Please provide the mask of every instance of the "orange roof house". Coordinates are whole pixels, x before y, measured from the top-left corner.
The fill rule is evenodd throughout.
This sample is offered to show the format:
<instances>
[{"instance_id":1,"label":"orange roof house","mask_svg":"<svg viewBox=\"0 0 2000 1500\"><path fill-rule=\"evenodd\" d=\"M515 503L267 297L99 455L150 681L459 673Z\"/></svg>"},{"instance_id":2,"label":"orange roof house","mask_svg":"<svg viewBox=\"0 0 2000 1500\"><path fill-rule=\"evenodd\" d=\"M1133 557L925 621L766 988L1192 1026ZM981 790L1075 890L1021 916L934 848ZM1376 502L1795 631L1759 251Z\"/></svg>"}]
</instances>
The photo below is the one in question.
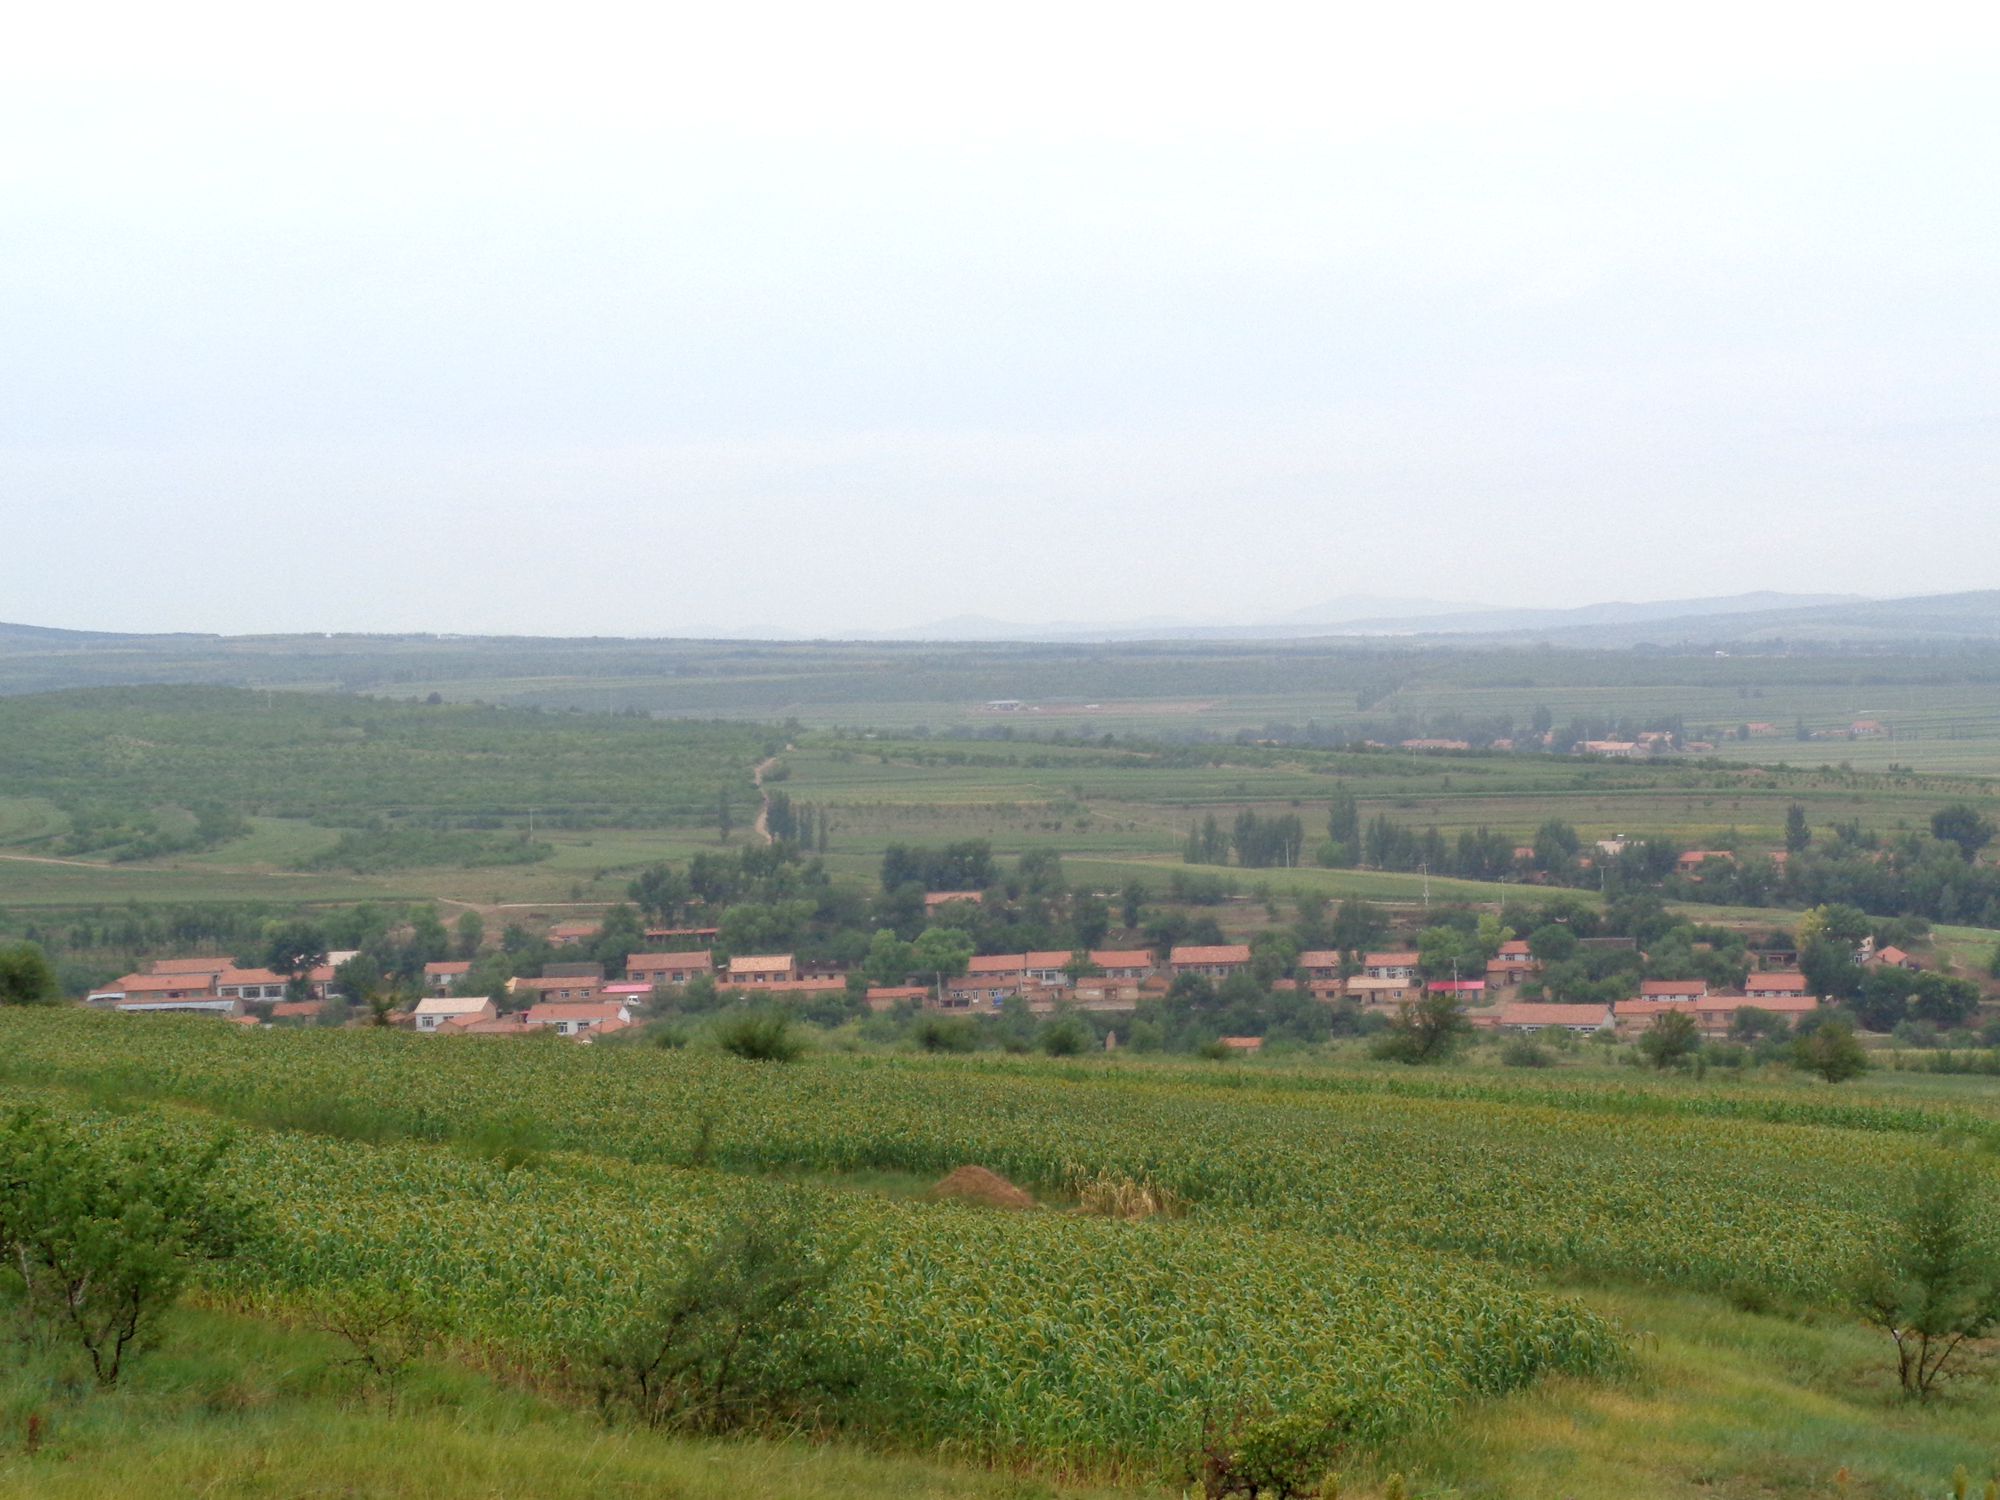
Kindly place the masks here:
<instances>
[{"instance_id":1,"label":"orange roof house","mask_svg":"<svg viewBox=\"0 0 2000 1500\"><path fill-rule=\"evenodd\" d=\"M1248 945L1191 945L1172 948L1170 954L1170 966L1175 974L1196 973L1213 978L1224 978L1247 969L1251 956Z\"/></svg>"},{"instance_id":2,"label":"orange roof house","mask_svg":"<svg viewBox=\"0 0 2000 1500\"><path fill-rule=\"evenodd\" d=\"M1644 980L1640 986L1640 998L1658 1001L1676 1001L1688 1004L1696 1003L1708 993L1706 982L1698 979Z\"/></svg>"}]
</instances>

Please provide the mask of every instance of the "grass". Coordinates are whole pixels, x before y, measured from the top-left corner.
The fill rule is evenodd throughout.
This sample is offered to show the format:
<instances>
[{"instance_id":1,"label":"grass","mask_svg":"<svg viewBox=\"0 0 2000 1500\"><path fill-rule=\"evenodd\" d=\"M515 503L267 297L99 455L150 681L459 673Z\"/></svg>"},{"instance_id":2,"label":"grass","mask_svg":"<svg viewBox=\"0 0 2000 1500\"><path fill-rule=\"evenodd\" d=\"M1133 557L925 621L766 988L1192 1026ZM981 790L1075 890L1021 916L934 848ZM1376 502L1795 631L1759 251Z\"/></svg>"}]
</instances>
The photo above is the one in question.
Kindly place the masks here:
<instances>
[{"instance_id":1,"label":"grass","mask_svg":"<svg viewBox=\"0 0 2000 1500\"><path fill-rule=\"evenodd\" d=\"M0 1497L10 1500L101 1500L129 1496L198 1495L216 1500L267 1500L308 1495L380 1500L478 1496L485 1500L591 1500L613 1495L662 1500L840 1500L844 1497L962 1497L966 1500L1052 1500L1108 1493L804 1441L699 1442L606 1427L592 1417L461 1366L431 1365L411 1374L393 1399L363 1383L336 1340L218 1311L183 1309L160 1349L136 1362L127 1385L107 1395L87 1394L69 1384L73 1371L52 1355L12 1361L0 1376ZM39 1452L24 1451L30 1413L42 1419Z\"/></svg>"},{"instance_id":2,"label":"grass","mask_svg":"<svg viewBox=\"0 0 2000 1500\"><path fill-rule=\"evenodd\" d=\"M1606 1385L1557 1380L1475 1410L1449 1434L1406 1446L1382 1462L1416 1481L1412 1495L1450 1494L1463 1500L1557 1497L1671 1500L1698 1495L1727 1500L1788 1496L1852 1500L1929 1500L1949 1494L1952 1472L1962 1464L1973 1478L1974 1494L2000 1469L2000 1412L1986 1387L1972 1384L1922 1409L1899 1396L1884 1336L1845 1320L1800 1321L1739 1311L1712 1297L1587 1288L1582 1300L1636 1332L1631 1376Z\"/></svg>"}]
</instances>

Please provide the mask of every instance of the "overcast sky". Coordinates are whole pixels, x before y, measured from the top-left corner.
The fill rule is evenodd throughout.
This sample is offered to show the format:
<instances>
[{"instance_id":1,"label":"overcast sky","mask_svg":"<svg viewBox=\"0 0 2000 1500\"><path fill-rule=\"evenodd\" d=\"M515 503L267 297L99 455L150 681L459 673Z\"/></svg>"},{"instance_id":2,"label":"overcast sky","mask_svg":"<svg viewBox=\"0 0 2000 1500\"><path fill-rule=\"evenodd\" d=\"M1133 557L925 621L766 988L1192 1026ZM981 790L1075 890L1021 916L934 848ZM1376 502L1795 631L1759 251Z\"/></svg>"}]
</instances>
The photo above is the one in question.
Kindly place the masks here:
<instances>
[{"instance_id":1,"label":"overcast sky","mask_svg":"<svg viewBox=\"0 0 2000 1500\"><path fill-rule=\"evenodd\" d=\"M1889 594L2000 586L2000 22L1968 5L1490 6L863 5L650 7L357 4L317 7L44 5L9 22L0 91L0 619L93 629L376 629L655 634L757 627L829 634L977 613L1018 620L1259 619L1351 593L1557 604L1785 589Z\"/></svg>"}]
</instances>

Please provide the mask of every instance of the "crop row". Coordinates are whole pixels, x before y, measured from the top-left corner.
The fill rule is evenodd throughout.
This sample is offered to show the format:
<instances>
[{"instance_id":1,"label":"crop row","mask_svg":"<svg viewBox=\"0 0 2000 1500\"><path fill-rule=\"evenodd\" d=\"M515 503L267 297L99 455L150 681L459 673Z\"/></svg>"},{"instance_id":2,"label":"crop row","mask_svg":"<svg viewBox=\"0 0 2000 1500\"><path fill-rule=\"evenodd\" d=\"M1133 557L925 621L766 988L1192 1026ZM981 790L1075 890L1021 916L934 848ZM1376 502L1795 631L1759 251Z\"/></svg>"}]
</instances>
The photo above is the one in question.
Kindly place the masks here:
<instances>
[{"instance_id":1,"label":"crop row","mask_svg":"<svg viewBox=\"0 0 2000 1500\"><path fill-rule=\"evenodd\" d=\"M1507 1098L1202 1085L1188 1072L960 1067L829 1056L782 1068L641 1047L514 1043L362 1033L240 1032L206 1023L50 1015L0 1018L0 1056L14 1079L64 1081L105 1095L182 1097L235 1117L347 1134L441 1140L470 1134L487 1121L531 1119L554 1145L616 1161L656 1165L708 1162L747 1173L893 1170L931 1175L976 1162L1048 1191L1101 1171L1157 1181L1193 1201L1204 1220L1474 1255L1536 1269L1832 1300L1876 1235L1903 1179L1942 1148L1920 1132L1777 1123L1656 1106L1620 1112L1589 1091L1512 1089ZM2000 1194L1978 1208L2000 1220Z\"/></svg>"},{"instance_id":2,"label":"crop row","mask_svg":"<svg viewBox=\"0 0 2000 1500\"><path fill-rule=\"evenodd\" d=\"M1015 1214L762 1183L736 1176L560 1154L512 1171L450 1148L361 1144L289 1131L245 1130L232 1147L232 1174L272 1230L258 1252L219 1270L211 1294L255 1309L286 1313L333 1289L386 1284L410 1289L427 1319L457 1340L559 1380L627 1316L648 1271L736 1217L790 1208L830 1245L849 1247L817 1335L828 1355L859 1378L828 1410L833 1424L886 1443L1072 1469L1184 1476L1217 1425L1242 1437L1263 1423L1337 1411L1352 1442L1371 1445L1444 1420L1464 1398L1508 1391L1549 1370L1590 1375L1620 1357L1612 1329L1572 1304L1438 1258L1286 1233L1246 1235L1199 1222L1127 1223L1056 1212ZM127 1116L82 1115L106 1129L158 1128L193 1136L211 1128L199 1115L158 1110ZM8 1103L66 1097L17 1087L0 1091Z\"/></svg>"}]
</instances>

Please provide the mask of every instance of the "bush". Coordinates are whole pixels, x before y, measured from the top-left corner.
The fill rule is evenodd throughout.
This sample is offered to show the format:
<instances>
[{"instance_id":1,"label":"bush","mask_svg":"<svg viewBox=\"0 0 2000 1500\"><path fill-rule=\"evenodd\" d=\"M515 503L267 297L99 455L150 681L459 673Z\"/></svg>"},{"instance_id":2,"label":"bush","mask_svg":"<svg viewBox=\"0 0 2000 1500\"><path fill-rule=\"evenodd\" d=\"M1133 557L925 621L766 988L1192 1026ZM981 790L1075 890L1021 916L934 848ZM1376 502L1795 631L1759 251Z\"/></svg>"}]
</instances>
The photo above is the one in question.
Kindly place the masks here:
<instances>
[{"instance_id":1,"label":"bush","mask_svg":"<svg viewBox=\"0 0 2000 1500\"><path fill-rule=\"evenodd\" d=\"M1552 1066L1556 1060L1553 1052L1537 1043L1531 1036L1517 1035L1508 1041L1500 1050L1500 1060L1503 1066L1521 1068L1546 1068Z\"/></svg>"},{"instance_id":2,"label":"bush","mask_svg":"<svg viewBox=\"0 0 2000 1500\"><path fill-rule=\"evenodd\" d=\"M225 1136L193 1156L146 1135L115 1142L70 1131L34 1111L20 1110L0 1128L0 1248L29 1320L81 1345L101 1386L116 1384L129 1351L145 1346L161 1314L176 1301L196 1263L233 1256L249 1230L248 1210L212 1181L229 1142Z\"/></svg>"},{"instance_id":3,"label":"bush","mask_svg":"<svg viewBox=\"0 0 2000 1500\"><path fill-rule=\"evenodd\" d=\"M1858 1076L1869 1069L1869 1060L1850 1026L1843 1022L1827 1022L1813 1029L1809 1034L1798 1037L1793 1044L1793 1062L1802 1069L1814 1073L1831 1083L1838 1083Z\"/></svg>"},{"instance_id":4,"label":"bush","mask_svg":"<svg viewBox=\"0 0 2000 1500\"><path fill-rule=\"evenodd\" d=\"M1085 1028L1073 1018L1065 1018L1051 1024L1043 1030L1039 1039L1040 1048L1050 1057L1064 1057L1080 1055L1089 1046L1090 1038Z\"/></svg>"},{"instance_id":5,"label":"bush","mask_svg":"<svg viewBox=\"0 0 2000 1500\"><path fill-rule=\"evenodd\" d=\"M650 1426L708 1433L800 1420L821 1399L850 1383L850 1374L832 1360L817 1332L826 1293L839 1271L843 1255L825 1250L810 1223L784 1214L746 1215L726 1225L709 1244L663 1267L637 1295L635 1311L623 1327L586 1353L601 1410L626 1412Z\"/></svg>"},{"instance_id":6,"label":"bush","mask_svg":"<svg viewBox=\"0 0 2000 1500\"><path fill-rule=\"evenodd\" d=\"M796 1031L790 1017L779 1011L752 1011L727 1017L717 1023L714 1033L715 1042L726 1053L746 1060L785 1062L796 1060L805 1049L805 1041Z\"/></svg>"},{"instance_id":7,"label":"bush","mask_svg":"<svg viewBox=\"0 0 2000 1500\"><path fill-rule=\"evenodd\" d=\"M54 970L40 947L30 942L0 944L0 1004L55 1004L61 999L61 990Z\"/></svg>"},{"instance_id":8,"label":"bush","mask_svg":"<svg viewBox=\"0 0 2000 1500\"><path fill-rule=\"evenodd\" d=\"M974 1051L977 1041L977 1033L974 1024L968 1018L925 1015L918 1020L912 1030L912 1039L923 1051L937 1053L964 1053Z\"/></svg>"}]
</instances>

